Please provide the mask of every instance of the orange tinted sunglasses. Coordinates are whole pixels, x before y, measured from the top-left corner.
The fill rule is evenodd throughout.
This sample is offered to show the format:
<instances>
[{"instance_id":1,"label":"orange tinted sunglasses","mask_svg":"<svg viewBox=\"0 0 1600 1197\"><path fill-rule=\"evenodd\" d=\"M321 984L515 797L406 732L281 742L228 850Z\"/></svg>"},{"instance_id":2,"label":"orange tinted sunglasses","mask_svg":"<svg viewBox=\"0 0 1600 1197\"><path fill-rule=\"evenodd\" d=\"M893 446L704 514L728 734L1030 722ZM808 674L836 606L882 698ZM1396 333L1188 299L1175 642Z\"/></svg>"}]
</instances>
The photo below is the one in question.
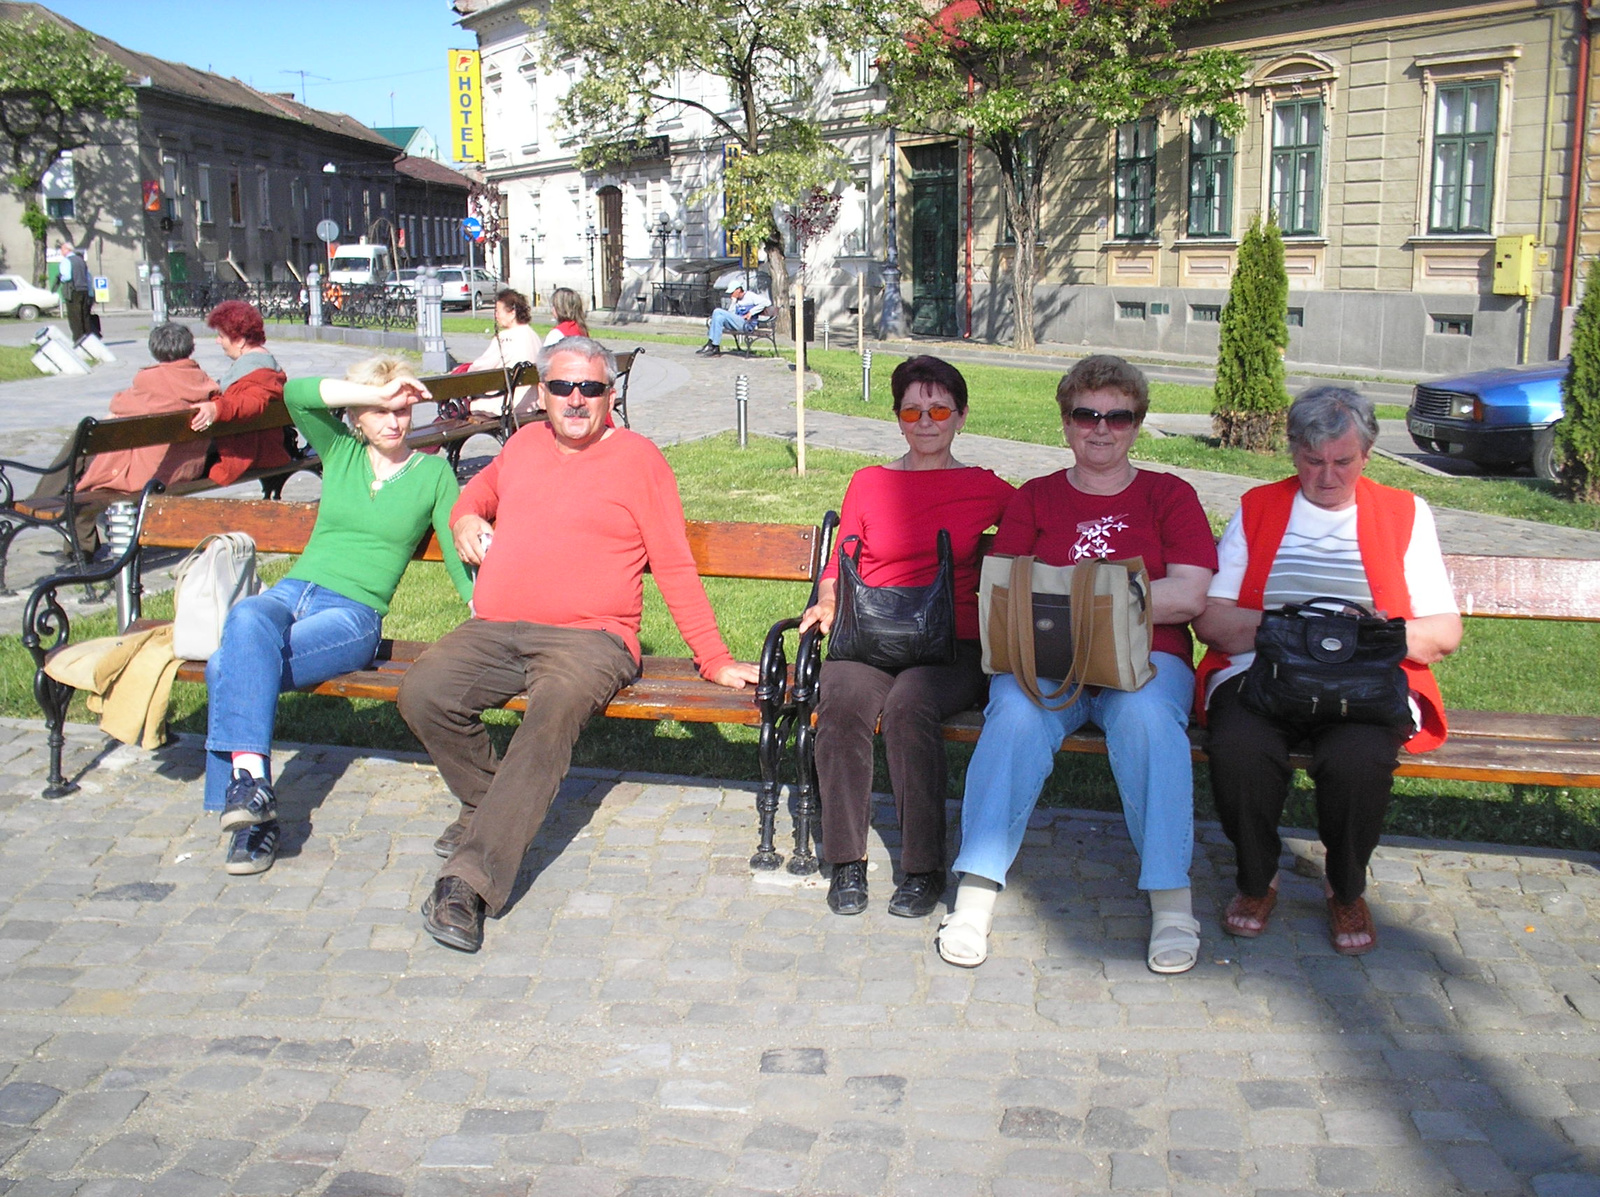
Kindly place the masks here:
<instances>
[{"instance_id":1,"label":"orange tinted sunglasses","mask_svg":"<svg viewBox=\"0 0 1600 1197\"><path fill-rule=\"evenodd\" d=\"M941 405L937 405L926 409L901 408L897 414L900 420L907 424L916 424L924 413L936 423L941 423L947 420L955 413L953 408Z\"/></svg>"}]
</instances>

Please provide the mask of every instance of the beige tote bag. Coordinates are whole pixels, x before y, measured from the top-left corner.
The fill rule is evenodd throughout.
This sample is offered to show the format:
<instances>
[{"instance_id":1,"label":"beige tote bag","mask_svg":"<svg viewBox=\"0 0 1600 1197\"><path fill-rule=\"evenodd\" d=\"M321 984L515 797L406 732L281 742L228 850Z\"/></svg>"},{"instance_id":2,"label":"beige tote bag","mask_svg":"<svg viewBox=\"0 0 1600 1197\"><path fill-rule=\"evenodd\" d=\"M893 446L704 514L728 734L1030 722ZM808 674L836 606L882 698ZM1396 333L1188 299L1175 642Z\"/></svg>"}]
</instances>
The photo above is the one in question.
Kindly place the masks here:
<instances>
[{"instance_id":1,"label":"beige tote bag","mask_svg":"<svg viewBox=\"0 0 1600 1197\"><path fill-rule=\"evenodd\" d=\"M1071 567L1048 566L1029 556L988 555L980 572L979 606L982 667L987 674L1010 673L1037 704L1057 711L1075 703L1086 685L1129 691L1140 689L1155 675L1150 660L1152 630L1149 605L1150 583L1142 558L1084 560ZM1044 694L1039 677L1062 679L1061 687Z\"/></svg>"}]
</instances>

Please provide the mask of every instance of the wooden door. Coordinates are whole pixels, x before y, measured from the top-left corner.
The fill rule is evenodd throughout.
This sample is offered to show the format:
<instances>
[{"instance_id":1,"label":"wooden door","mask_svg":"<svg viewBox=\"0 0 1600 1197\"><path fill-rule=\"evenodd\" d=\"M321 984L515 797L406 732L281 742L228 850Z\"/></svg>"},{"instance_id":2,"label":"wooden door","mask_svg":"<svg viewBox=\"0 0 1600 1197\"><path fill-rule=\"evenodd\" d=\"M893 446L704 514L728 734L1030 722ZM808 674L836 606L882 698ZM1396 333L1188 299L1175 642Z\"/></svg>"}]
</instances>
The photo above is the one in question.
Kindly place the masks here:
<instances>
[{"instance_id":1,"label":"wooden door","mask_svg":"<svg viewBox=\"0 0 1600 1197\"><path fill-rule=\"evenodd\" d=\"M623 276L622 192L616 186L608 186L599 191L602 239L601 244L601 285L600 307L614 309L621 294Z\"/></svg>"},{"instance_id":2,"label":"wooden door","mask_svg":"<svg viewBox=\"0 0 1600 1197\"><path fill-rule=\"evenodd\" d=\"M912 172L911 186L912 196L911 247L912 304L911 329L914 334L954 337L957 333L956 291L958 254L957 147L953 144L910 147L906 152Z\"/></svg>"}]
</instances>

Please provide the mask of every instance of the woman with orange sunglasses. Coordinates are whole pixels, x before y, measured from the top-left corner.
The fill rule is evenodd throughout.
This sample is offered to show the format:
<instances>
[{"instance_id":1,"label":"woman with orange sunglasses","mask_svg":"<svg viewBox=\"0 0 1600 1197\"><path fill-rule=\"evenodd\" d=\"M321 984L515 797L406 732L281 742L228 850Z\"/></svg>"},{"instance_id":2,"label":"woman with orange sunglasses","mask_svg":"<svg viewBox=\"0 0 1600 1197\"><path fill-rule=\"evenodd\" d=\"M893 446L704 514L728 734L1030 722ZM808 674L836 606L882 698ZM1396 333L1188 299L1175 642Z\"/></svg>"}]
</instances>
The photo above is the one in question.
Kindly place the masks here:
<instances>
[{"instance_id":1,"label":"woman with orange sunglasses","mask_svg":"<svg viewBox=\"0 0 1600 1197\"><path fill-rule=\"evenodd\" d=\"M961 464L952 453L953 440L966 421L967 385L958 369L934 356L918 356L902 362L891 375L892 406L909 449L899 459L855 473L843 501L839 535L841 547L859 537L861 577L868 586L927 586L938 572L937 540L940 529L950 532L954 558L958 655L954 664L913 666L891 671L856 661L826 660L822 667L815 753L822 818L824 860L833 866L828 903L837 915L859 914L867 907L867 862L876 729L881 728L902 839L902 879L888 905L889 914L916 919L931 914L946 888L945 811L948 770L940 726L945 717L981 704L984 696L977 608L980 536L999 521L1015 492L1011 485L988 470ZM801 628L831 629L835 617L839 569L836 557L824 572L817 603L803 614Z\"/></svg>"}]
</instances>

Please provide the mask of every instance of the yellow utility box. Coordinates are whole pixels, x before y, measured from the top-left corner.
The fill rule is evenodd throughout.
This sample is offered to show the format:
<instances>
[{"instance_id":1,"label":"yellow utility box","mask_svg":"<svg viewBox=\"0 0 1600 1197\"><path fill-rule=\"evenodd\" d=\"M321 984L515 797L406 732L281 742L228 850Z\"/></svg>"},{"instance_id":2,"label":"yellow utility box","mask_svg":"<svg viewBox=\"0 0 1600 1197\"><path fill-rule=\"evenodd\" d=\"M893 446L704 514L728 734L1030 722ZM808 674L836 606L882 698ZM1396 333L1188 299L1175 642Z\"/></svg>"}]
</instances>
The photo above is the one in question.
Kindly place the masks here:
<instances>
[{"instance_id":1,"label":"yellow utility box","mask_svg":"<svg viewBox=\"0 0 1600 1197\"><path fill-rule=\"evenodd\" d=\"M1493 277L1493 293L1499 295L1514 295L1528 297L1533 296L1533 278L1535 238L1532 234L1496 237Z\"/></svg>"}]
</instances>

